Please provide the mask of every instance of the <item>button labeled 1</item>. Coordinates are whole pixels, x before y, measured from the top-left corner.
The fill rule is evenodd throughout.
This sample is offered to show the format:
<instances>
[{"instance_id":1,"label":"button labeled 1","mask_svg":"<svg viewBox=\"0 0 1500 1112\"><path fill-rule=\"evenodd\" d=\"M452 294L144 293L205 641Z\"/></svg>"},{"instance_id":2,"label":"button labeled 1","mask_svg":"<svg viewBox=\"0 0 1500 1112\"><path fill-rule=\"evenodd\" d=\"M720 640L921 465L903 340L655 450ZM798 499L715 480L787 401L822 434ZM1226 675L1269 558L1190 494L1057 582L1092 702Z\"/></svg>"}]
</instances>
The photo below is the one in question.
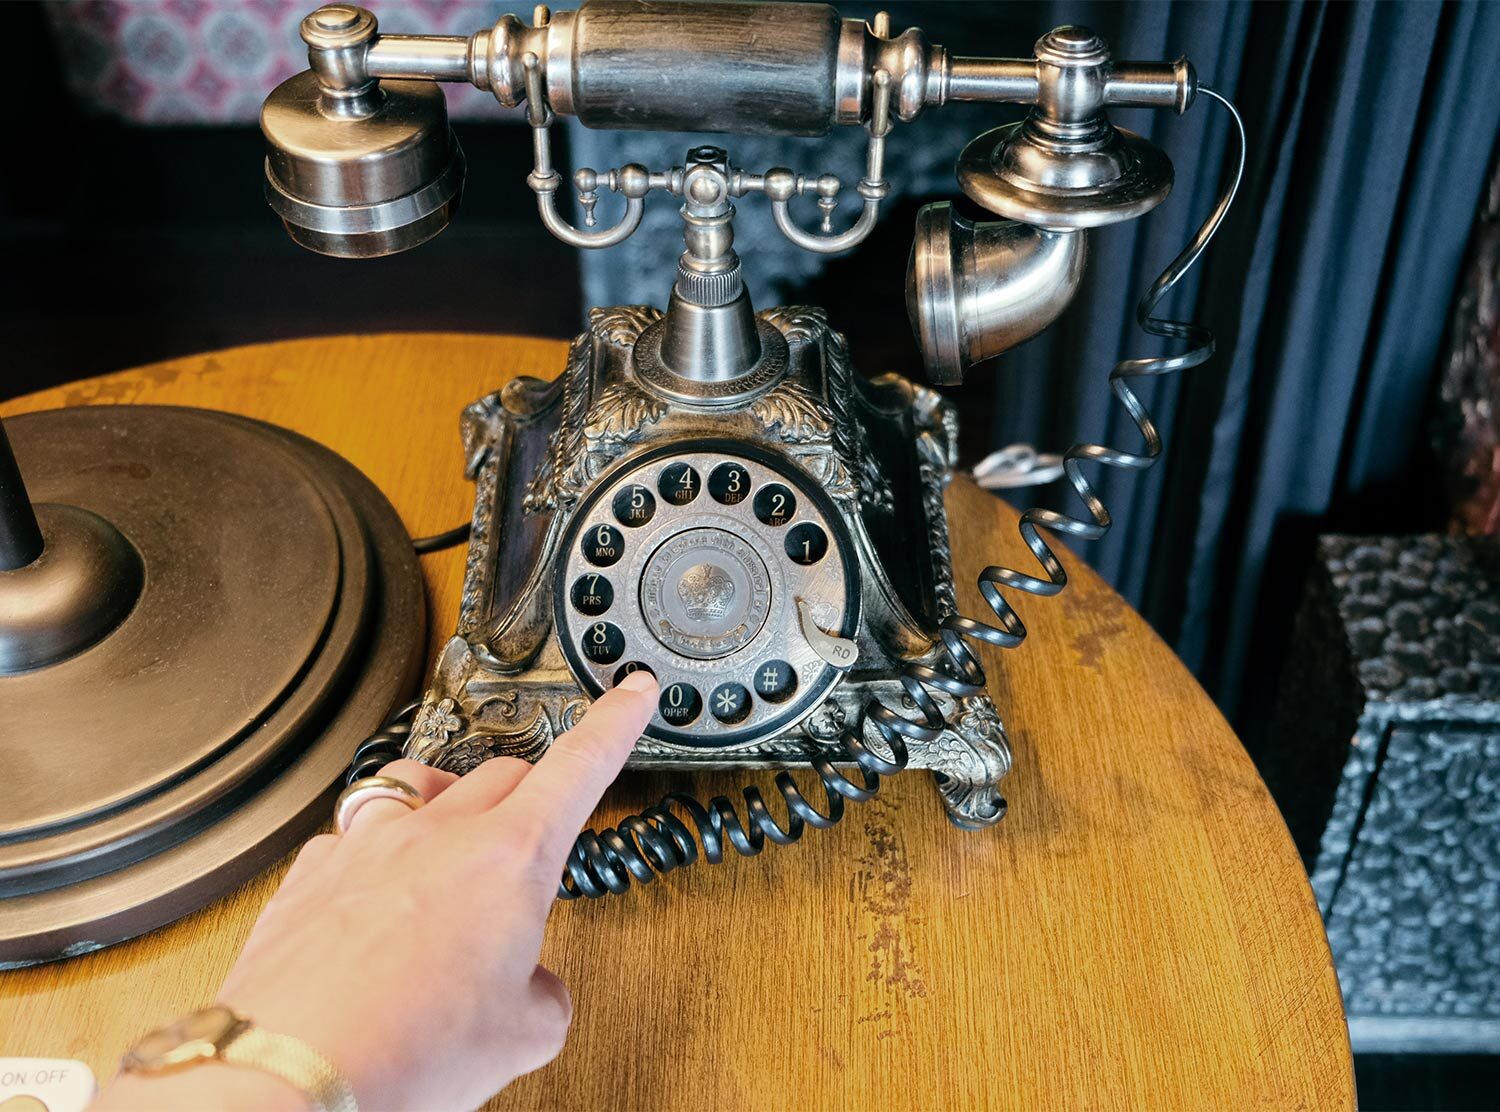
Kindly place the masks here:
<instances>
[{"instance_id":1,"label":"button labeled 1","mask_svg":"<svg viewBox=\"0 0 1500 1112\"><path fill-rule=\"evenodd\" d=\"M811 522L802 522L791 529L786 536L784 547L789 558L799 565L811 565L821 560L827 552L828 542L827 535L821 527Z\"/></svg>"}]
</instances>

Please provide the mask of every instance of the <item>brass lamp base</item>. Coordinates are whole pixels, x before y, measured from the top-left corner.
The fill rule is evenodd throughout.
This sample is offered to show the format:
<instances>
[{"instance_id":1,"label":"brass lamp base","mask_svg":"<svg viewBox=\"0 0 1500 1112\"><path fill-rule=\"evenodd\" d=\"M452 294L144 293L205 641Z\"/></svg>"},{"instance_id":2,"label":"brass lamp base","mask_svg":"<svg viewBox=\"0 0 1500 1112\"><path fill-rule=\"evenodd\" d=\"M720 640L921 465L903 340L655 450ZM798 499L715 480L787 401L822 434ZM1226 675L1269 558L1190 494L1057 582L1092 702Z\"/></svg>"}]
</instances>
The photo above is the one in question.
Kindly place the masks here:
<instances>
[{"instance_id":1,"label":"brass lamp base","mask_svg":"<svg viewBox=\"0 0 1500 1112\"><path fill-rule=\"evenodd\" d=\"M24 965L96 949L166 923L225 893L287 851L326 818L333 787L357 745L415 685L424 621L420 574L409 538L395 512L371 483L341 457L291 432L233 415L189 409L125 406L66 409L15 417L6 425L47 545L35 562L0 576L0 765L6 772L6 805L0 813L0 967Z\"/></svg>"}]
</instances>

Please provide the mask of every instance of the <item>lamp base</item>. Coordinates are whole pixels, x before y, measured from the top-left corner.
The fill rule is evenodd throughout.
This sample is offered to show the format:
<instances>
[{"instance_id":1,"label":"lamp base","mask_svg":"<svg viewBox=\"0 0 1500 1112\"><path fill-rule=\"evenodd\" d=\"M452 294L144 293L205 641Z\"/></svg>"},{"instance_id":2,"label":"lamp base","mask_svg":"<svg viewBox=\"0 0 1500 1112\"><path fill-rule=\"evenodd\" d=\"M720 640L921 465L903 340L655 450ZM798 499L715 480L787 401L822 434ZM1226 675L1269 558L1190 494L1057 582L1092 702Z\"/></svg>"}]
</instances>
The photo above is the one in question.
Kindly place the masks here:
<instances>
[{"instance_id":1,"label":"lamp base","mask_svg":"<svg viewBox=\"0 0 1500 1112\"><path fill-rule=\"evenodd\" d=\"M98 642L123 620L139 598L145 574L139 553L110 522L92 512L73 505L45 504L34 507L46 547L36 560L22 568L0 572L0 675L7 675L55 663Z\"/></svg>"},{"instance_id":2,"label":"lamp base","mask_svg":"<svg viewBox=\"0 0 1500 1112\"><path fill-rule=\"evenodd\" d=\"M6 426L42 523L48 550L0 593L0 645L36 658L24 670L0 668L0 767L7 769L6 806L0 814L0 967L44 961L98 948L156 927L201 906L271 863L325 820L336 782L356 747L414 687L422 653L423 597L417 560L398 516L375 487L344 459L292 432L236 416L192 409L122 406L58 410L12 418ZM60 566L45 607L35 586L49 559ZM30 622L4 609L5 591L30 600ZM102 584L88 607L87 583Z\"/></svg>"}]
</instances>

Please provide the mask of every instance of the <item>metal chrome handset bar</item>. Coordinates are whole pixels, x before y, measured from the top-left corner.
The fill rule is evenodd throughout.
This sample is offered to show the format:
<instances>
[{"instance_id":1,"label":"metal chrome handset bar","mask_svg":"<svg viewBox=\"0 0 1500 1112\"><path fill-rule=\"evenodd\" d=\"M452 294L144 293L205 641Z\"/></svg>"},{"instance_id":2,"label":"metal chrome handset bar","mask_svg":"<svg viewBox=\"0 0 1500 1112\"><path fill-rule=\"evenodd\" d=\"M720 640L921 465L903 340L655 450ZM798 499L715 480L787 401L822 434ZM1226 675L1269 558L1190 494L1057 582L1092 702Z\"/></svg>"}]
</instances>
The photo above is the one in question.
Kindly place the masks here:
<instances>
[{"instance_id":1,"label":"metal chrome handset bar","mask_svg":"<svg viewBox=\"0 0 1500 1112\"><path fill-rule=\"evenodd\" d=\"M523 72L526 54L535 54L554 112L577 116L591 126L628 126L638 130L676 129L681 112L702 103L701 94L764 94L743 114L788 125L752 129L764 134L820 134L832 126L866 124L873 115L876 73L885 70L896 89L896 117L908 122L926 108L953 102L1039 104L1058 79L1047 57L1015 58L953 55L912 28L892 38L886 12L870 20L839 20L826 5L678 3L669 11L625 0L595 0L579 10L551 13L541 6L533 27L508 14L491 27L467 36L372 35L344 63L341 81L356 86L378 78L412 78L471 83L513 108L531 94ZM1196 78L1187 60L1171 62L1114 62L1100 68L1097 81L1084 82L1090 106L1169 108L1185 112L1196 92ZM635 106L601 102L601 97L618 98L617 80L630 68L629 52L654 57L669 53L701 59L705 63L679 75L671 109L653 102L643 90ZM834 81L817 107L828 111L816 121L805 106L777 111L774 89L755 84L744 63L765 61L768 55L783 58L780 69L832 72ZM762 34L774 21L808 31L828 27L810 48L789 48L781 37ZM711 117L700 121L699 130L736 130ZM673 115L670 121L653 120L658 113Z\"/></svg>"},{"instance_id":2,"label":"metal chrome handset bar","mask_svg":"<svg viewBox=\"0 0 1500 1112\"><path fill-rule=\"evenodd\" d=\"M890 129L890 76L882 70L876 74L875 110L869 126L866 172L856 188L863 200L862 213L851 227L839 235L831 234L831 218L841 184L836 176L824 175L812 180L780 166L760 175L737 170L724 184L732 197L760 191L769 198L777 228L796 246L817 253L835 253L854 247L866 238L878 222L880 203L890 190L883 171L885 138ZM654 172L637 163L601 172L586 166L574 175L587 225L592 226L598 189L602 186L626 196L626 212L613 227L589 232L571 225L558 214L554 197L562 182L552 163L549 130L554 117L547 103L535 55L528 54L523 61L528 88L527 111L534 138L535 166L527 181L537 195L539 212L545 227L560 240L578 248L605 248L624 241L639 227L644 210L643 197L655 188L681 196L686 170L682 166ZM822 214L820 233L809 233L797 226L789 212L789 199L810 189L817 193Z\"/></svg>"},{"instance_id":3,"label":"metal chrome handset bar","mask_svg":"<svg viewBox=\"0 0 1500 1112\"><path fill-rule=\"evenodd\" d=\"M884 175L885 138L895 120L913 121L923 109L959 101L1034 105L1027 134L1044 161L1068 150L1098 160L1100 140L1111 134L1102 110L1110 105L1187 109L1197 91L1196 77L1188 61L1113 63L1103 42L1079 28L1061 28L1037 41L1033 59L954 56L913 27L893 37L886 12L869 21L843 20L827 5L678 3L667 8L640 0L590 0L577 10L554 13L538 5L530 27L511 14L470 36L381 35L373 15L349 4L332 4L310 14L301 27L326 114L347 117L371 116L382 104L380 78L465 82L489 91L507 107L525 104L534 139L535 167L528 177L544 225L560 240L580 248L612 247L640 227L645 193L658 188L680 195L684 167L652 172L636 164L598 173L586 167L575 176L587 230L562 218L555 199L562 182L552 163L549 128L557 115L575 115L585 126L645 130L685 129L771 135L822 135L835 126L861 125L869 131L866 171L855 189L863 201L859 216L847 230L833 234L831 219L841 186L831 175L811 179L780 167L759 175L736 171L728 187L732 196L763 192L781 233L802 249L825 254L850 249L870 235L889 187ZM805 231L790 216L790 199L812 188L822 214L818 233ZM601 186L624 195L623 216L609 228L593 229L597 191ZM1033 165L1040 185L1054 170Z\"/></svg>"}]
</instances>

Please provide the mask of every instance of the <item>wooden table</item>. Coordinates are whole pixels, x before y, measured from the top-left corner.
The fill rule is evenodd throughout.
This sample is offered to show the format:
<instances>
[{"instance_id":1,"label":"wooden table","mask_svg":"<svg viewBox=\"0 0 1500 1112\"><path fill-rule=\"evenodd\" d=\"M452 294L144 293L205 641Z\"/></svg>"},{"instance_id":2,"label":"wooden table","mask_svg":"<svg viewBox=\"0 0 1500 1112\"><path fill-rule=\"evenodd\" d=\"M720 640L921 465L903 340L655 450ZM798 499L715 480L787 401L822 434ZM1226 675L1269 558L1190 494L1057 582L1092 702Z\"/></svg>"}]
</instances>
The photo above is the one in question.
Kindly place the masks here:
<instances>
[{"instance_id":1,"label":"wooden table","mask_svg":"<svg viewBox=\"0 0 1500 1112\"><path fill-rule=\"evenodd\" d=\"M1072 586L1058 599L1023 599L1017 606L1034 634L1019 652L986 654L992 689L1016 753L1006 821L986 833L962 833L949 825L927 775L898 776L840 827L754 859L697 867L619 900L557 907L544 960L573 988L577 1020L563 1056L498 1097L493 1107L926 1108L949 1107L1351 1108L1354 1098L1351 1060L1335 972L1306 878L1277 810L1237 739L1181 663L1128 606L1077 560L1066 557ZM25 397L3 412L106 403L179 403L247 413L299 430L341 451L387 492L414 535L435 533L467 518L472 492L460 475L459 407L517 374L555 375L566 347L555 341L456 334L327 338L248 347L166 362ZM131 943L54 965L0 975L0 1053L83 1058L104 1078L126 1046L154 1024L210 1000L286 863L208 908ZM948 495L960 584L998 557L1025 567L1012 509L960 480ZM463 561L462 549L425 557L432 648L454 628ZM608 822L659 797L660 778L628 775L600 810ZM697 778L699 793L729 789L742 775ZM978 613L978 592L961 585L961 602Z\"/></svg>"}]
</instances>

